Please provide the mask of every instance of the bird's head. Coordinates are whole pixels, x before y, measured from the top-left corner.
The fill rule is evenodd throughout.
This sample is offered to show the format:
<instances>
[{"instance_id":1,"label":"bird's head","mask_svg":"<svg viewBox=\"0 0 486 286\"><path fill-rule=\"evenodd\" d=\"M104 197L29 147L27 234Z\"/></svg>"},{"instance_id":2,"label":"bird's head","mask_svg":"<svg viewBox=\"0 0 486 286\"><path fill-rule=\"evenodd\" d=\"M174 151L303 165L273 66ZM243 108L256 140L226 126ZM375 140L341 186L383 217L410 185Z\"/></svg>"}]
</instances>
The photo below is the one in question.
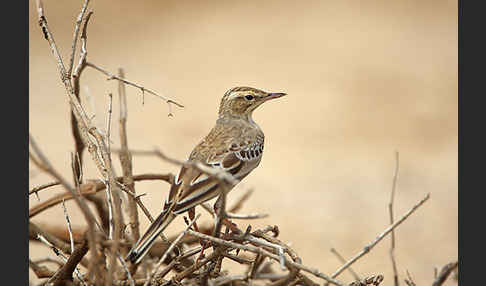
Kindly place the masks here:
<instances>
[{"instance_id":1,"label":"bird's head","mask_svg":"<svg viewBox=\"0 0 486 286\"><path fill-rule=\"evenodd\" d=\"M238 117L243 118L251 118L252 112L259 106L263 103L269 100L281 97L287 94L283 93L269 93L255 88L249 87L236 87L227 91L222 98L219 110L219 117L228 116Z\"/></svg>"}]
</instances>

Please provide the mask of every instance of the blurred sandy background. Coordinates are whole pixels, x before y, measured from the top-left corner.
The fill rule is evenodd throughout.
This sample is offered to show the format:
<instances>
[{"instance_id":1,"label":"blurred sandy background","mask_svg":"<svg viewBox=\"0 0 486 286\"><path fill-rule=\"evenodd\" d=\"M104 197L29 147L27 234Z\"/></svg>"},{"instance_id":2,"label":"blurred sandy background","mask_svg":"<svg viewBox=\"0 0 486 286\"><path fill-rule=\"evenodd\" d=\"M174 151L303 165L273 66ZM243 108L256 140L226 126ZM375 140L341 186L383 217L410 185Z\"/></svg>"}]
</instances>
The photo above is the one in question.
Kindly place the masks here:
<instances>
[{"instance_id":1,"label":"blurred sandy background","mask_svg":"<svg viewBox=\"0 0 486 286\"><path fill-rule=\"evenodd\" d=\"M430 191L431 199L396 230L396 257L401 283L408 269L418 285L431 285L434 269L458 258L457 182L457 1L394 1L93 1L91 7L94 11L88 30L88 59L113 72L123 66L127 78L159 92L185 105L184 109L174 108L174 117L168 118L166 104L148 94L142 106L139 91L128 86L129 108L128 126L129 146L135 149L150 149L156 146L176 158L184 159L215 122L220 99L227 89L240 85L248 85L270 91L287 92L288 96L269 103L257 110L254 117L266 134L265 154L260 167L244 180L230 195L231 202L249 188L256 189L242 211L270 213L270 218L254 221L238 221L243 230L249 222L256 228L275 223L281 228L280 238L291 243L303 259L303 263L331 275L341 264L328 249L335 247L347 258L353 256L387 227L389 222L387 205L390 198L395 150L400 151L400 173L395 202L395 214L397 218ZM54 60L37 24L37 15L32 2L30 9L30 104L29 117L30 131L58 170L71 180L70 153L73 149L67 100ZM45 1L46 17L66 62L71 48L72 30L83 1ZM91 94L96 112L95 122L104 127L109 92L117 93L117 83L88 68L83 74L82 92ZM384 274L384 285L392 285L392 268L389 256L390 241L388 237L352 267L361 275ZM143 182L136 185L137 193L147 193L142 200L154 215L160 211L168 188L164 182ZM134 173L159 172L177 172L177 167L154 158L134 157ZM32 221L65 224L62 208L58 206L36 217ZM30 165L31 187L53 180ZM114 147L119 146L118 127L118 97L114 96L113 134ZM30 256L36 258L55 255L44 246L30 244ZM71 202L67 204L74 226L81 226L83 221L77 207ZM88 155L85 178L99 177ZM42 201L63 190L57 186L39 196ZM142 232L148 227L148 220L141 214ZM338 278L349 282L353 279L346 271ZM183 224L180 218L169 231L177 231ZM118 158L114 157L118 174L121 174ZM33 196L29 201L32 207L39 202ZM30 280L36 281L34 273L29 271ZM456 285L451 279L445 285Z\"/></svg>"}]
</instances>

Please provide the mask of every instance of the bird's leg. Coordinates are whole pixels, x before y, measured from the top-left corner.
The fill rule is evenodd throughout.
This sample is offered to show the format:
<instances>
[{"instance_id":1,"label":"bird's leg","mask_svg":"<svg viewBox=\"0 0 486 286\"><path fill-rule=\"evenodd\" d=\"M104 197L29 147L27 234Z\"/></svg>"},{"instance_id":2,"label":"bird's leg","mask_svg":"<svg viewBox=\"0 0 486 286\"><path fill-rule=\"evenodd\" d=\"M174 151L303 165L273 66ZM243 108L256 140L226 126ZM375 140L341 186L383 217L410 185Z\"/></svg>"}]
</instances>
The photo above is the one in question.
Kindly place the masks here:
<instances>
[{"instance_id":1,"label":"bird's leg","mask_svg":"<svg viewBox=\"0 0 486 286\"><path fill-rule=\"evenodd\" d=\"M226 212L223 208L223 212L222 214L223 218L220 218L219 217L221 210L222 204L222 197L220 196L213 206L214 211L216 216L215 217L215 226L219 220L221 219L222 224L223 224L233 232L237 234L243 233L242 232L237 226L235 222L234 224L230 219L226 218Z\"/></svg>"},{"instance_id":2,"label":"bird's leg","mask_svg":"<svg viewBox=\"0 0 486 286\"><path fill-rule=\"evenodd\" d=\"M190 221L194 220L195 218L195 209L194 207L190 209L189 208L188 213ZM197 227L197 222L193 222L195 223L193 225L196 232L200 232L198 226Z\"/></svg>"},{"instance_id":3,"label":"bird's leg","mask_svg":"<svg viewBox=\"0 0 486 286\"><path fill-rule=\"evenodd\" d=\"M210 245L209 241L206 241L200 238L199 237L199 241L200 243L202 248L200 253L197 259L196 258L196 263L204 256L204 252ZM192 208L188 210L188 214L191 221L194 220L195 216L195 208ZM200 232L196 221L193 225L196 232Z\"/></svg>"}]
</instances>

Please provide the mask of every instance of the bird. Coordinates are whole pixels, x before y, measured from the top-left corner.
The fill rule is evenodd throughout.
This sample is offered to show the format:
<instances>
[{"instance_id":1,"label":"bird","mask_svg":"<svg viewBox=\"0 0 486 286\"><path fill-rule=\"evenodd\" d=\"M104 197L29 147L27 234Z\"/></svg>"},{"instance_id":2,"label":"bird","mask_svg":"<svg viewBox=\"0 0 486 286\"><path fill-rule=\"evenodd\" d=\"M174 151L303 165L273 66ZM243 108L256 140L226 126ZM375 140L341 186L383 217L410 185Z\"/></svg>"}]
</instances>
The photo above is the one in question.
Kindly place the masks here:
<instances>
[{"instance_id":1,"label":"bird","mask_svg":"<svg viewBox=\"0 0 486 286\"><path fill-rule=\"evenodd\" d=\"M214 126L192 151L189 156L187 162L200 162L208 166L229 172L239 182L260 164L264 148L264 133L252 117L254 111L265 102L284 96L286 93L267 92L251 87L241 86L228 89L222 97L219 108L218 117ZM175 178L171 186L162 211L131 249L125 259L133 264L138 264L148 252L155 240L175 218L178 215L187 211L194 216L194 207L218 196L223 189L219 180L213 176L209 176L193 165L184 164ZM227 187L223 188L227 192L231 191Z\"/></svg>"}]
</instances>

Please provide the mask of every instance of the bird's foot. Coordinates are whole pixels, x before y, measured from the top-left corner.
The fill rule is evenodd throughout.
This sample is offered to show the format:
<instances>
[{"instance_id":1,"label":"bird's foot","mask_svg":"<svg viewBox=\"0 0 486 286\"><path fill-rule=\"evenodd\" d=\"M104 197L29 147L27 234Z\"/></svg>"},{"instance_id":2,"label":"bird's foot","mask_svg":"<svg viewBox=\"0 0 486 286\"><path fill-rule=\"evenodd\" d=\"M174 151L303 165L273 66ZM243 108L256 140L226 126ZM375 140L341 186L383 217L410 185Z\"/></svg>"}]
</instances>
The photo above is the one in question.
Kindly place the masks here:
<instances>
[{"instance_id":1,"label":"bird's foot","mask_svg":"<svg viewBox=\"0 0 486 286\"><path fill-rule=\"evenodd\" d=\"M224 219L223 220L223 224L230 229L230 231L234 234L240 234L244 232L238 228L237 224L231 221L230 219L226 218Z\"/></svg>"},{"instance_id":2,"label":"bird's foot","mask_svg":"<svg viewBox=\"0 0 486 286\"><path fill-rule=\"evenodd\" d=\"M204 251L211 246L211 244L210 242L206 240L200 239L199 241L202 247L198 257L197 258L195 262L197 264L201 258L202 259L204 256Z\"/></svg>"}]
</instances>

